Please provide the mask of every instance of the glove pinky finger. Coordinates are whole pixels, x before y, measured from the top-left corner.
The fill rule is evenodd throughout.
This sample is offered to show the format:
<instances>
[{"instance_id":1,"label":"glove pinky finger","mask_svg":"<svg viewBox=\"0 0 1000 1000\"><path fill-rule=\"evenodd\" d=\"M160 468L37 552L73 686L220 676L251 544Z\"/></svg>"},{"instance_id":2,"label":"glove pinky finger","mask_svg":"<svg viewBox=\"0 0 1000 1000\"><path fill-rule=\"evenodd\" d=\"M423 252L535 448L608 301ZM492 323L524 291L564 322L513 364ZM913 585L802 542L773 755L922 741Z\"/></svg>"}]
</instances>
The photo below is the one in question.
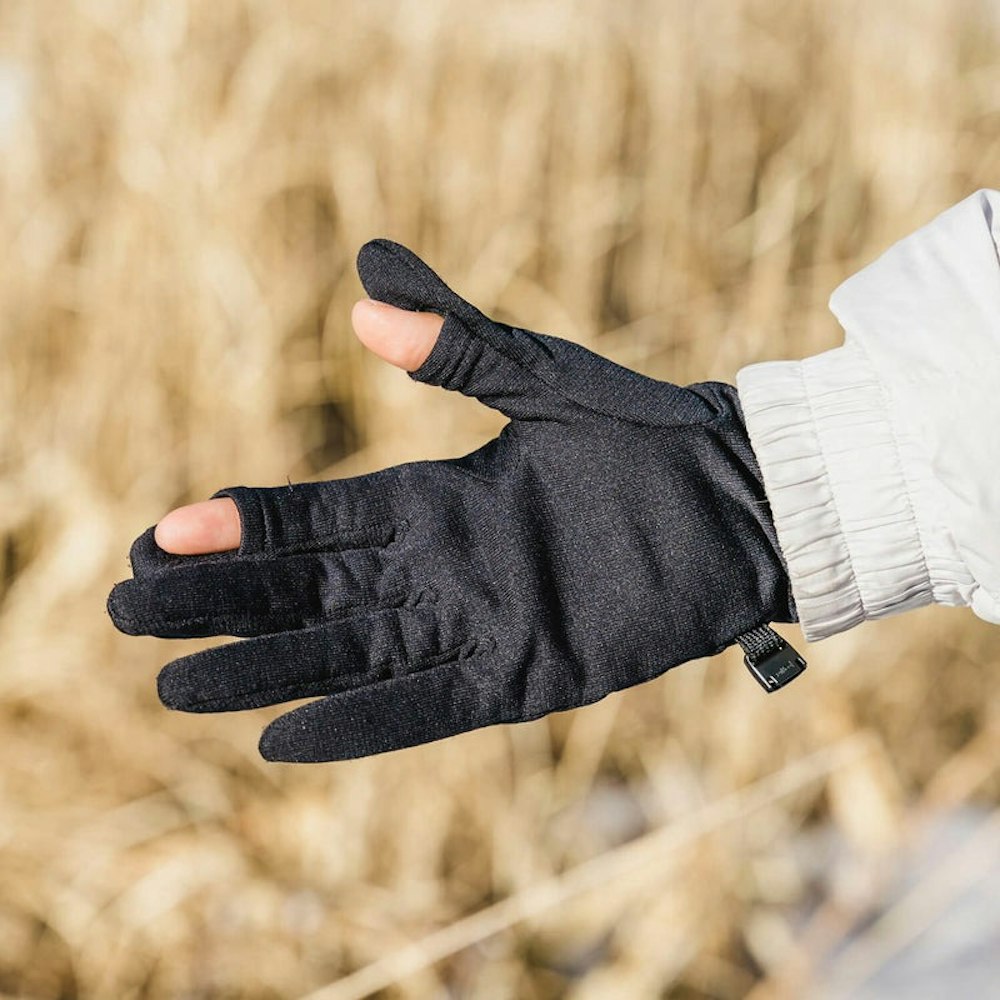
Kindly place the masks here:
<instances>
[{"instance_id":1,"label":"glove pinky finger","mask_svg":"<svg viewBox=\"0 0 1000 1000\"><path fill-rule=\"evenodd\" d=\"M276 719L264 730L260 742L260 753L266 760L288 762L319 762L352 759L418 745L504 721L502 689L488 653L442 664L424 671L341 692L310 703Z\"/></svg>"}]
</instances>

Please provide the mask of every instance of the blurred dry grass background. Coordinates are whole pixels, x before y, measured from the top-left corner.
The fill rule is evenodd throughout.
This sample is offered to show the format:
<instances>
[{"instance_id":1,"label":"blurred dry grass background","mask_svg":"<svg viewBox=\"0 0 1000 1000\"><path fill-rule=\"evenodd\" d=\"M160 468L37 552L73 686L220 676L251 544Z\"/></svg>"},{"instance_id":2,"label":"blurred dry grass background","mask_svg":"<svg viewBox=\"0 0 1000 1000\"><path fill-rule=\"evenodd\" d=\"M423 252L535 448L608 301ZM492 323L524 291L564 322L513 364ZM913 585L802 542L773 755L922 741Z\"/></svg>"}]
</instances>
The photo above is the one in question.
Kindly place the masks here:
<instances>
[{"instance_id":1,"label":"blurred dry grass background","mask_svg":"<svg viewBox=\"0 0 1000 1000\"><path fill-rule=\"evenodd\" d=\"M152 677L181 647L115 635L102 606L132 537L171 507L228 485L354 474L404 460L468 452L499 427L485 408L421 386L365 356L349 332L356 247L376 234L411 244L481 308L582 342L658 378L731 380L744 363L805 355L840 343L824 302L835 284L886 246L975 188L1000 183L1000 18L991 2L771 0L419 0L158 0L6 0L0 10L0 993L28 998L293 998L379 963L321 995L342 1000L385 984L385 997L602 998L857 995L996 861L999 633L965 613L934 609L858 630L809 649L811 672L778 697L764 699L732 651L570 715L354 763L306 768L263 764L255 740L269 713L187 718L157 705ZM898 871L940 817L959 810L970 829L903 901L891 903ZM818 750L802 781L784 768ZM776 771L785 786L753 784ZM749 787L751 802L723 798Z\"/></svg>"}]
</instances>

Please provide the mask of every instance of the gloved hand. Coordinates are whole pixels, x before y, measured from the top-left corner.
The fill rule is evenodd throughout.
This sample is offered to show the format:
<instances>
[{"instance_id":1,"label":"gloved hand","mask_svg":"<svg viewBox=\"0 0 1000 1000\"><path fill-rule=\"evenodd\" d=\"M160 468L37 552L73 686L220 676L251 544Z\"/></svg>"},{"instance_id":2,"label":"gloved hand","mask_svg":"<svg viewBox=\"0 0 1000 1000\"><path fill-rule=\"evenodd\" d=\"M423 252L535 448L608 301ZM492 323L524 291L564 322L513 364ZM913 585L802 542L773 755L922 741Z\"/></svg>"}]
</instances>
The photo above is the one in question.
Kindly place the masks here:
<instances>
[{"instance_id":1,"label":"gloved hand","mask_svg":"<svg viewBox=\"0 0 1000 1000\"><path fill-rule=\"evenodd\" d=\"M237 487L220 492L236 501L243 528L239 551L203 556L170 556L157 547L150 529L132 548L133 579L117 585L108 602L113 621L123 632L171 637L229 635L254 637L180 658L162 669L159 694L168 707L201 713L245 709L313 696L320 699L283 715L264 730L259 749L270 760L317 761L353 758L427 742L484 726L527 720L594 702L613 691L648 680L685 661L719 652L759 625L796 619L790 589L758 470L733 386L708 381L684 388L643 377L571 343L493 322L454 293L420 260L398 244L378 239L362 248L357 266L369 296L405 309L434 312L446 317L438 341L413 378L473 396L511 418L497 439L462 459L407 464L358 478L264 489Z\"/></svg>"}]
</instances>

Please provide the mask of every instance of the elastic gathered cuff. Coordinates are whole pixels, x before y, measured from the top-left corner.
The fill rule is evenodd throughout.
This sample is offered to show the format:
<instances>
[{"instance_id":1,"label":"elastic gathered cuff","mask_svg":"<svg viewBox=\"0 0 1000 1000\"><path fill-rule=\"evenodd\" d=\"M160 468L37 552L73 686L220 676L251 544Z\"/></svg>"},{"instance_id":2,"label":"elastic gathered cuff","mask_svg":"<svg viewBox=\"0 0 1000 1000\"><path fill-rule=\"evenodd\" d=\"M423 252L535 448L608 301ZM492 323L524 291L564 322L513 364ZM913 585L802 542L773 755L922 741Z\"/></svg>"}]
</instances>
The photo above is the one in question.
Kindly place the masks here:
<instances>
[{"instance_id":1,"label":"elastic gathered cuff","mask_svg":"<svg viewBox=\"0 0 1000 1000\"><path fill-rule=\"evenodd\" d=\"M752 365L741 371L736 382L751 441L759 462L805 638L811 642L847 630L865 620L879 618L934 602L934 594L912 492L906 479L883 388L864 351L850 344L798 362L769 362Z\"/></svg>"}]
</instances>

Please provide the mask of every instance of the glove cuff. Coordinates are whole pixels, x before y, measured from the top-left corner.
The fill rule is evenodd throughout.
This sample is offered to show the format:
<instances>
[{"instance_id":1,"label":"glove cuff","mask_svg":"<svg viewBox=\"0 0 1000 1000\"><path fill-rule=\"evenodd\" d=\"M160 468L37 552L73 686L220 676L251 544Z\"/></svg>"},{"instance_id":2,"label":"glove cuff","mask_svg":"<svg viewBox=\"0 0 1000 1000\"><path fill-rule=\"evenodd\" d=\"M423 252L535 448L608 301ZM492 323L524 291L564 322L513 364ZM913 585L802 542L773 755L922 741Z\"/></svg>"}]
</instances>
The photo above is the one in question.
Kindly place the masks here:
<instances>
[{"instance_id":1,"label":"glove cuff","mask_svg":"<svg viewBox=\"0 0 1000 1000\"><path fill-rule=\"evenodd\" d=\"M864 351L850 344L799 362L770 362L752 365L740 372L737 383L748 432L758 459L805 636L810 642L844 631L868 619L876 619L931 603L962 604L971 582L946 533L935 527L931 484L920 456L895 428L888 397Z\"/></svg>"}]
</instances>

